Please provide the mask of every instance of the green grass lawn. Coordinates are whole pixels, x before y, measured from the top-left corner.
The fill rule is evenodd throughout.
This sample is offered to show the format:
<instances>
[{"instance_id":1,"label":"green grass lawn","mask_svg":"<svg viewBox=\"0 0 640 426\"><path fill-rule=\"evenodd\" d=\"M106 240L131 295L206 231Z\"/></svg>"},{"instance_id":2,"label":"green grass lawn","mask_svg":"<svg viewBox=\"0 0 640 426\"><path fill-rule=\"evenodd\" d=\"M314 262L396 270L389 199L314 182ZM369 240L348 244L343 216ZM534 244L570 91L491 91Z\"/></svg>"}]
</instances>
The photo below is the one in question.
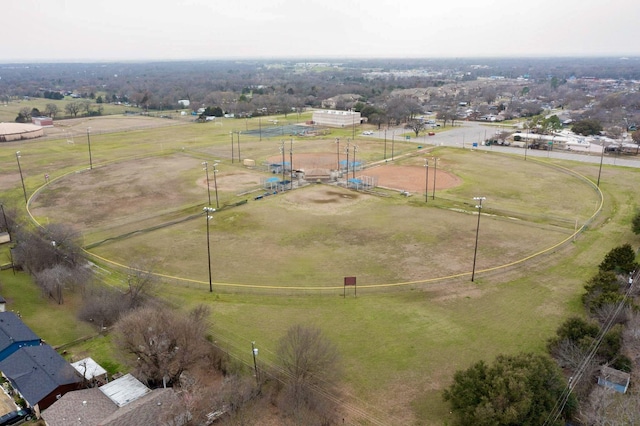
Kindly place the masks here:
<instances>
[{"instance_id":1,"label":"green grass lawn","mask_svg":"<svg viewBox=\"0 0 640 426\"><path fill-rule=\"evenodd\" d=\"M609 249L628 241L636 247L640 241L630 230L630 219L638 207L637 196L640 174L636 169L604 166L602 172L603 210L595 219L591 216L600 203L597 192L582 176L595 181L599 166L582 163L512 159L495 154L439 148L435 154L441 159L440 167L463 178L463 185L441 192L427 206L415 197L377 197L363 194L341 214L318 214L306 209L295 199L323 186L312 187L216 212L211 223L214 282L309 288L301 291L275 288L248 291L215 286L215 293L208 293L204 218L194 220L96 247L92 252L125 263L136 257L153 257L164 274L190 277L192 281L165 279L157 294L181 310L204 302L212 307L212 335L218 345L250 363L252 340L260 350L258 362L265 367L276 362L277 341L292 324L317 325L337 344L342 355L345 400L381 417L405 424L441 425L450 420L448 407L441 399L442 390L450 383L453 373L481 359L491 361L497 354L544 350L546 340L566 316L581 312L580 297L583 287ZM236 172L238 165L229 165L229 132L239 122L224 122L223 126L187 124L141 131L105 134L95 138L95 156L101 174L76 173L86 162L86 146L68 146L59 140L0 145L0 162L15 164L15 150L21 149L29 194L42 185L41 174L49 170L51 177L68 176L51 185L33 202L38 220L80 220L86 243L201 210L204 195L188 188L201 172L202 159L223 158L222 174ZM28 324L51 344L62 344L96 331L90 326L75 322L75 311L79 301L70 296L62 307L42 298L26 275L0 272L0 291ZM473 284L466 275L378 290L365 286L440 277L469 270L476 226L472 196L486 196L478 260L480 269L496 266L530 254L570 237L576 227L587 226L580 236L544 255L505 270L479 274ZM89 192L75 192L102 180L110 185L98 194L114 203L127 195L118 193L118 180L109 180L131 167L139 167L140 189L148 188L144 208L116 216L103 216ZM111 354L108 338L98 338L68 350L76 358L89 353L112 370L119 370L118 360ZM21 190L17 170L0 169L0 190L7 204L20 204ZM247 154L258 161L278 153L278 141L241 137ZM295 143L296 150L335 150L329 139L313 138ZM341 279L349 274L358 276L358 297L342 297ZM370 162L381 157L382 141L361 141L362 153ZM180 161L174 173L156 173L147 186L143 178L160 164ZM74 209L58 211L54 207L73 197L87 201ZM154 186L179 189L170 203ZM422 165L423 157L403 158L402 165ZM415 151L415 144L396 143L402 153ZM239 199L236 193L227 193L224 202Z\"/></svg>"}]
</instances>

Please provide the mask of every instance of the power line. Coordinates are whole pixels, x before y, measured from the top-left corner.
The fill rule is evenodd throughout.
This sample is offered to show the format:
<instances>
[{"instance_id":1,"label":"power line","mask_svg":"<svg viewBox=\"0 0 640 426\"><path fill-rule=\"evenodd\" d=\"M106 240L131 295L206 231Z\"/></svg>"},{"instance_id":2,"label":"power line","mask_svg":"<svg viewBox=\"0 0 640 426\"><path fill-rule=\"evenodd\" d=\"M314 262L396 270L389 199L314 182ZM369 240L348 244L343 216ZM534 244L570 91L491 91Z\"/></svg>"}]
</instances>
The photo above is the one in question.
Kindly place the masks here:
<instances>
[{"instance_id":1,"label":"power line","mask_svg":"<svg viewBox=\"0 0 640 426\"><path fill-rule=\"evenodd\" d=\"M570 379L567 385L545 421L544 426L551 425L555 423L562 413L569 399L570 395L573 390L582 379L586 371L602 342L605 336L610 330L619 314L626 304L626 302L630 295L637 280L637 275L629 285L622 299L618 304L613 312L609 316L605 324L600 331L598 336L591 345L587 353L578 367L575 373Z\"/></svg>"}]
</instances>

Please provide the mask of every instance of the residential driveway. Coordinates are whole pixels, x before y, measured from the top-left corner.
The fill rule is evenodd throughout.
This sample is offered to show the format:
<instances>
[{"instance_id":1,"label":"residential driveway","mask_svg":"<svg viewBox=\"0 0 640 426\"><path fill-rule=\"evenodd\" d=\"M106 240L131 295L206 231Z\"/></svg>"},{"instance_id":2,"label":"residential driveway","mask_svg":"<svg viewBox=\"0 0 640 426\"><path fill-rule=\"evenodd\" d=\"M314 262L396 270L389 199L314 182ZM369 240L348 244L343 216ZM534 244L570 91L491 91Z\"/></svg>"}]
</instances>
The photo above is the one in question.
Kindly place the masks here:
<instances>
[{"instance_id":1,"label":"residential driveway","mask_svg":"<svg viewBox=\"0 0 640 426\"><path fill-rule=\"evenodd\" d=\"M16 410L16 406L12 398L2 389L2 391L0 391L0 416Z\"/></svg>"}]
</instances>

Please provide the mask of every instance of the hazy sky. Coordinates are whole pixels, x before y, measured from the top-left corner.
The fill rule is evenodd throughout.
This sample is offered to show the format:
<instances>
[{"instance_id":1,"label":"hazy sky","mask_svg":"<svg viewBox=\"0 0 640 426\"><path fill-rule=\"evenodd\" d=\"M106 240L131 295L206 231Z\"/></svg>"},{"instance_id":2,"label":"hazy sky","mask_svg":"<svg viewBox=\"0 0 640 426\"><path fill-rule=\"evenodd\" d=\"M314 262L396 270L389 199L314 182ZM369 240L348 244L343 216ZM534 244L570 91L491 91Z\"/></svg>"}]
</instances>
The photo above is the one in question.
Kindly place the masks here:
<instances>
[{"instance_id":1,"label":"hazy sky","mask_svg":"<svg viewBox=\"0 0 640 426\"><path fill-rule=\"evenodd\" d=\"M90 61L180 59L257 58L390 57L566 56L640 56L640 2L636 0L528 0L420 0L73 0L5 0L0 13L0 62L25 61Z\"/></svg>"}]
</instances>

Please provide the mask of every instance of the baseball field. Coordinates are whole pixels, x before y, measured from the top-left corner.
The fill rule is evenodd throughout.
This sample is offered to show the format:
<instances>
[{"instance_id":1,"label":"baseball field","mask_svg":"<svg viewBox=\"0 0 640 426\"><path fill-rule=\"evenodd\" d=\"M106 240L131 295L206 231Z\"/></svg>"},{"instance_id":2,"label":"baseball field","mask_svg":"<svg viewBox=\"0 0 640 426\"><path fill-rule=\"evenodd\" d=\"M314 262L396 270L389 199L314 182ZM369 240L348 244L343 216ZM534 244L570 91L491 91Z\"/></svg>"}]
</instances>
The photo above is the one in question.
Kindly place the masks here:
<instances>
[{"instance_id":1,"label":"baseball field","mask_svg":"<svg viewBox=\"0 0 640 426\"><path fill-rule=\"evenodd\" d=\"M213 307L213 334L218 344L241 359L249 358L252 340L261 348L259 362L266 366L276 361L274 353L278 338L294 323L320 326L341 350L344 367L343 396L347 418L358 424L444 424L450 413L440 396L455 371L479 359L491 359L498 354L544 350L544 343L564 317L577 310L582 286L604 254L624 236L635 204L629 202L639 178L635 170L606 167L601 192L593 184L598 167L582 163L543 161L490 152L437 147L396 140L369 139L342 129L319 135L264 137L246 132L259 126L255 119L197 123L156 118L126 117L68 123L67 131L34 141L1 144L0 188L6 200L18 204L23 197L22 178L32 217L39 223L69 222L79 231L88 254L111 285L118 285L128 267L146 262L163 278L157 294L181 309L205 302ZM349 154L362 164L346 173L331 174ZM296 173L281 175L276 165L289 162ZM356 277L358 286L343 288L344 277ZM350 179L376 184L348 189ZM202 212L209 202L216 209L209 220ZM291 187L273 185L274 179L292 181ZM209 292L209 258L213 291ZM22 171L15 167L17 150ZM481 209L475 197L484 197Z\"/></svg>"}]
</instances>

